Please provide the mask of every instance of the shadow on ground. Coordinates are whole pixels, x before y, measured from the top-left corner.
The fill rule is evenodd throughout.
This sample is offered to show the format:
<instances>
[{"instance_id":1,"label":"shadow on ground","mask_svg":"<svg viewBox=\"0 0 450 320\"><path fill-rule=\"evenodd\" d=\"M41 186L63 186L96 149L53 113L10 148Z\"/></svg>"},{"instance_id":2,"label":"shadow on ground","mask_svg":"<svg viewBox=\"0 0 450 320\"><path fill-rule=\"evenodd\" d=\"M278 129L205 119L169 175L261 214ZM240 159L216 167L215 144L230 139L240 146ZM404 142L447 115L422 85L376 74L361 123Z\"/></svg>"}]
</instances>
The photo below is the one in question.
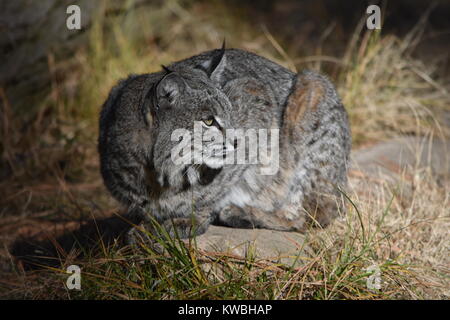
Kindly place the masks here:
<instances>
[{"instance_id":1,"label":"shadow on ground","mask_svg":"<svg viewBox=\"0 0 450 320\"><path fill-rule=\"evenodd\" d=\"M69 255L73 258L78 258L83 256L86 251L92 253L92 249L99 248L99 244L107 247L118 241L122 241L124 233L130 229L131 222L121 216L118 215L102 219L93 219L83 222L81 227L75 230L67 232L55 238L47 237L47 239L39 240L34 237L17 239L12 245L10 252L22 265L25 270L35 269L45 267L57 267L61 266Z\"/></svg>"}]
</instances>

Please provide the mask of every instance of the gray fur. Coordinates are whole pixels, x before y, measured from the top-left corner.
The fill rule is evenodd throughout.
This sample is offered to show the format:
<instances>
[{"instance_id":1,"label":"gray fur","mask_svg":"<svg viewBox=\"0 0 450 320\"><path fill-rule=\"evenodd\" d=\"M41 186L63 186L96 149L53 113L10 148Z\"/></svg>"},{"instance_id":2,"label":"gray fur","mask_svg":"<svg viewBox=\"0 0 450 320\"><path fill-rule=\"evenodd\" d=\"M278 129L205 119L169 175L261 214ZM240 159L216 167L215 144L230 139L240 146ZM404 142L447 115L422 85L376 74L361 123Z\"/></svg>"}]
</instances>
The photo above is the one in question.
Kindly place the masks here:
<instances>
[{"instance_id":1,"label":"gray fur","mask_svg":"<svg viewBox=\"0 0 450 320\"><path fill-rule=\"evenodd\" d=\"M181 237L192 235L192 221L196 226L196 234L203 233L211 222L234 227L255 227L282 230L304 231L308 220L325 227L343 209L338 188L345 188L347 179L347 166L351 140L347 115L331 82L325 77L309 71L296 74L260 56L238 49L218 50L206 52L171 65L161 72L130 77L120 82L111 92L101 111L99 146L101 169L105 184L114 197L129 208L128 217L135 223L148 221L151 216L171 230L174 226ZM260 175L260 164L223 165L219 167L206 163L199 165L174 165L169 153L177 143L170 139L172 131L178 128L193 129L193 123L212 116L220 118L222 124L215 129L237 128L280 129L280 168L275 175Z\"/></svg>"}]
</instances>

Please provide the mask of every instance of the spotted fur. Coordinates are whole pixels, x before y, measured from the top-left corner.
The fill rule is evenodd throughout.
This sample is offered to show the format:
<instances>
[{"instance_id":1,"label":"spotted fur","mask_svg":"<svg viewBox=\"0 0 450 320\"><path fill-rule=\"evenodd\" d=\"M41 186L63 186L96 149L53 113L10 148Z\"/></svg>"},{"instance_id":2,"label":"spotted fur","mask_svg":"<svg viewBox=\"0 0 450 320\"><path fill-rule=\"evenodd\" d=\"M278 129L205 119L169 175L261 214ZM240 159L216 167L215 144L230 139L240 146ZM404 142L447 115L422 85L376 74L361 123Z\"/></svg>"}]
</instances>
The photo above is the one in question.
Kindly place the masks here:
<instances>
[{"instance_id":1,"label":"spotted fur","mask_svg":"<svg viewBox=\"0 0 450 320\"><path fill-rule=\"evenodd\" d=\"M135 223L148 221L151 216L170 229L176 228L182 237L188 237L195 228L197 234L204 232L211 222L234 227L304 231L308 221L324 227L343 210L339 189L345 188L351 139L347 115L334 87L326 77L310 71L296 74L260 56L238 49L221 49L206 52L168 66L160 72L130 77L120 82L111 92L101 111L99 146L101 169L105 184L115 198L129 208L128 216ZM194 165L175 165L169 155L176 142L170 140L171 133L178 128L192 130L193 122L213 116L218 122L213 130L238 129L279 129L279 170L273 175L260 175L261 164L241 164L217 166L211 162Z\"/></svg>"}]
</instances>

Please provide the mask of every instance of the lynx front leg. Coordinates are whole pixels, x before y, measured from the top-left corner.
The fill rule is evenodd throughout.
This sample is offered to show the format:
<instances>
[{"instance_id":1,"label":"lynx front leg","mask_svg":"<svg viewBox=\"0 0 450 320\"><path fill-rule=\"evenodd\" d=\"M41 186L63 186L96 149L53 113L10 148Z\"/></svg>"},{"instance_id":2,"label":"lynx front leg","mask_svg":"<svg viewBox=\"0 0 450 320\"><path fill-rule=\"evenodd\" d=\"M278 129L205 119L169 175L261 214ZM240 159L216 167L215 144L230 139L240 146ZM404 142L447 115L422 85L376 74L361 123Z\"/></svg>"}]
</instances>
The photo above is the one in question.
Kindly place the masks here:
<instances>
[{"instance_id":1,"label":"lynx front leg","mask_svg":"<svg viewBox=\"0 0 450 320\"><path fill-rule=\"evenodd\" d=\"M229 227L238 228L249 229L258 228L258 221L254 221L254 219L249 210L245 210L236 206L230 206L226 207L222 209L218 216L218 224Z\"/></svg>"},{"instance_id":2,"label":"lynx front leg","mask_svg":"<svg viewBox=\"0 0 450 320\"><path fill-rule=\"evenodd\" d=\"M225 207L219 214L219 224L229 227L251 229L258 228L282 231L294 231L301 232L304 230L305 220L305 215L297 205L293 204L272 212L265 211L260 209L249 207L241 208L234 206Z\"/></svg>"},{"instance_id":3,"label":"lynx front leg","mask_svg":"<svg viewBox=\"0 0 450 320\"><path fill-rule=\"evenodd\" d=\"M168 233L172 237L178 237L181 239L185 239L191 237L200 235L206 232L211 221L211 215L205 211L205 212L194 214L190 217L178 217L164 220L161 222L147 220L136 227L134 227L128 232L125 240L127 244L135 244L140 242L147 243L153 243L156 237L163 237L163 230Z\"/></svg>"},{"instance_id":4,"label":"lynx front leg","mask_svg":"<svg viewBox=\"0 0 450 320\"><path fill-rule=\"evenodd\" d=\"M205 233L209 226L211 222L211 218L208 216L200 216L196 215L191 217L183 218L179 218L169 219L164 222L162 226L169 234L172 237L178 237L181 239L185 239L197 236Z\"/></svg>"},{"instance_id":5,"label":"lynx front leg","mask_svg":"<svg viewBox=\"0 0 450 320\"><path fill-rule=\"evenodd\" d=\"M144 223L136 227L133 227L126 235L125 240L126 244L149 243L153 243L156 237L162 237L161 232L163 228L172 238L179 237L181 240L200 235L206 232L210 223L210 219L198 220L200 219L194 217L192 218L177 218L165 220L163 224L159 226L156 226L152 223Z\"/></svg>"}]
</instances>

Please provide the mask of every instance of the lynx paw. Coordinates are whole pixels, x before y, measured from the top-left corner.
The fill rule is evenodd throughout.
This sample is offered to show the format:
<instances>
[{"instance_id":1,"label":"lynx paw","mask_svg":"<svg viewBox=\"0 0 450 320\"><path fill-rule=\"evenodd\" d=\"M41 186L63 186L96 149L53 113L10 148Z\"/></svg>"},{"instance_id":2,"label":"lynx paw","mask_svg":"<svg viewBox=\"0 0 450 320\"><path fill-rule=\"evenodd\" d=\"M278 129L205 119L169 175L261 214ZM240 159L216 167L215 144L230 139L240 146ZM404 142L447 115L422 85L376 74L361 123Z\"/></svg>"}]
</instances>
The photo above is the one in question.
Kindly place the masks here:
<instances>
[{"instance_id":1,"label":"lynx paw","mask_svg":"<svg viewBox=\"0 0 450 320\"><path fill-rule=\"evenodd\" d=\"M149 244L153 242L151 238L151 237L143 224L140 225L132 228L125 234L125 238L124 240L126 245L136 245L140 243Z\"/></svg>"},{"instance_id":2,"label":"lynx paw","mask_svg":"<svg viewBox=\"0 0 450 320\"><path fill-rule=\"evenodd\" d=\"M236 228L252 229L256 227L254 222L251 216L245 212L245 210L235 206L227 206L220 211L218 219L219 224L224 226Z\"/></svg>"},{"instance_id":3,"label":"lynx paw","mask_svg":"<svg viewBox=\"0 0 450 320\"><path fill-rule=\"evenodd\" d=\"M178 237L181 239L185 239L196 236L200 235L206 232L210 223L208 219L199 220L194 218L174 218L176 219L167 220L163 223L162 227L168 232L171 237Z\"/></svg>"}]
</instances>

